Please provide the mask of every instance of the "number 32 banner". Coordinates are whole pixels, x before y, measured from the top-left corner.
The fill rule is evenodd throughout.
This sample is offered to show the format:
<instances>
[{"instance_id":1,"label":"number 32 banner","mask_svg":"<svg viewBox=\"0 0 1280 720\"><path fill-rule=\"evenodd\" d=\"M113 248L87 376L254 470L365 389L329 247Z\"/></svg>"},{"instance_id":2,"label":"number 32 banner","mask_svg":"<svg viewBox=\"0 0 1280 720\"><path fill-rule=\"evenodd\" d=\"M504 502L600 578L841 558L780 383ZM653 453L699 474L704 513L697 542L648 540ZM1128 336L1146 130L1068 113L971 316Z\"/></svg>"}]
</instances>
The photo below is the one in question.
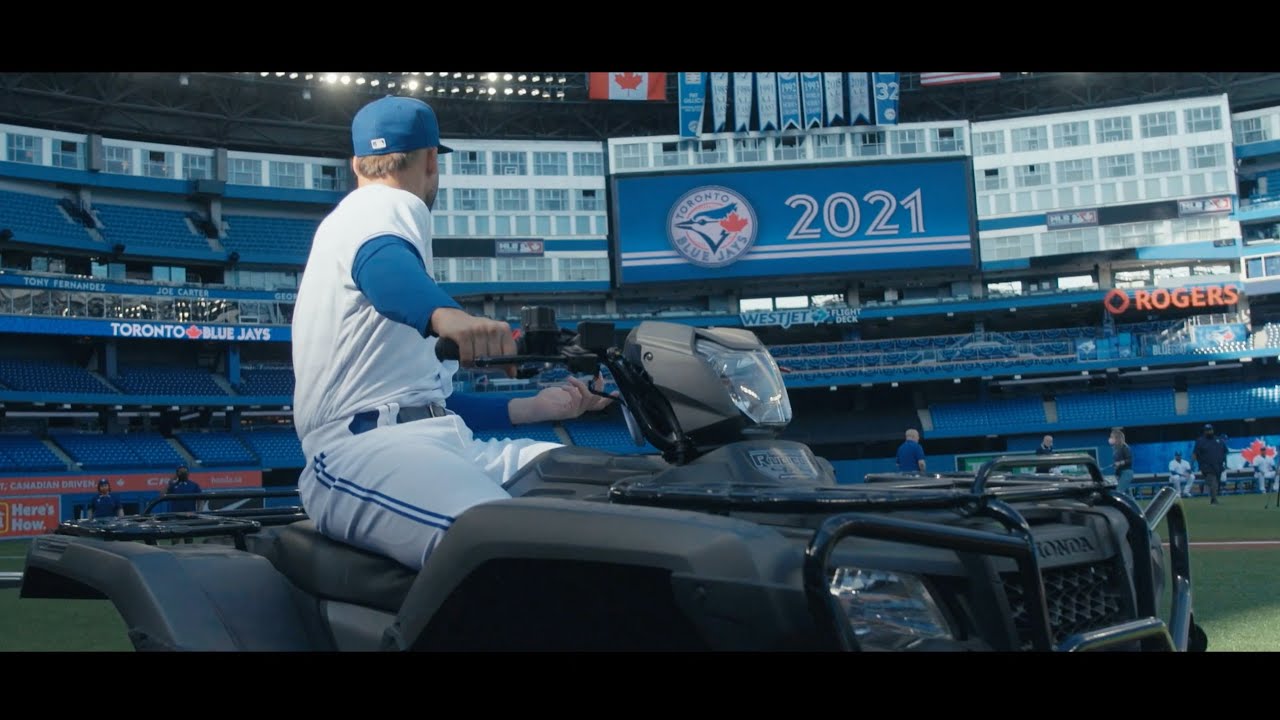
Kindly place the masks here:
<instances>
[{"instance_id":1,"label":"number 32 banner","mask_svg":"<svg viewBox=\"0 0 1280 720\"><path fill-rule=\"evenodd\" d=\"M619 284L814 274L856 274L890 270L973 266L975 238L970 160L950 159L747 171L614 176L614 205Z\"/></svg>"}]
</instances>

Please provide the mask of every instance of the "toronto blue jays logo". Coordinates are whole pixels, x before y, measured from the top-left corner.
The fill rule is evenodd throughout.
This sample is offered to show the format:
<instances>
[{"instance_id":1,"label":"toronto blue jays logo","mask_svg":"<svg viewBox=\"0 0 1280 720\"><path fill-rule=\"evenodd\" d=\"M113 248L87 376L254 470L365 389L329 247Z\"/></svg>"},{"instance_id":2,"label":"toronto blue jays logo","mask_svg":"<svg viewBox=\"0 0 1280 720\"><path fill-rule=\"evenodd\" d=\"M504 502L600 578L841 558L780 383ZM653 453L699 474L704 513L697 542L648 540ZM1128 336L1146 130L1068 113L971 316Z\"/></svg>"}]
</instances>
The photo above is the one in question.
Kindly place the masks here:
<instances>
[{"instance_id":1,"label":"toronto blue jays logo","mask_svg":"<svg viewBox=\"0 0 1280 720\"><path fill-rule=\"evenodd\" d=\"M755 211L741 194L722 186L704 186L689 191L673 204L669 215L667 226L669 240L677 253L695 265L708 268L717 268L729 265L741 258L754 244L757 234L757 221Z\"/></svg>"}]
</instances>

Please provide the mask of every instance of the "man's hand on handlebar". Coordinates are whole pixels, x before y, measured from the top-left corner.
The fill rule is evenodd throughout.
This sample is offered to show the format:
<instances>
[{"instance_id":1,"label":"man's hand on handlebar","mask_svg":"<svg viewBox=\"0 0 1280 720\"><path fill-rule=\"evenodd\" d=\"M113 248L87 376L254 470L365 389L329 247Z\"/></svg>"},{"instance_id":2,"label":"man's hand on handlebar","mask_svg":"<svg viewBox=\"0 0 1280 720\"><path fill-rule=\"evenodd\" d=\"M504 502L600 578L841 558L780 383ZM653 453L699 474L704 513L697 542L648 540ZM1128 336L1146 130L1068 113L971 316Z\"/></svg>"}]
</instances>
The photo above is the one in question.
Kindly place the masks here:
<instances>
[{"instance_id":1,"label":"man's hand on handlebar","mask_svg":"<svg viewBox=\"0 0 1280 720\"><path fill-rule=\"evenodd\" d=\"M438 308L431 315L431 327L433 332L441 338L447 338L457 343L459 363L463 366L471 366L476 357L490 357L514 355L517 347L508 323L475 316L454 308Z\"/></svg>"},{"instance_id":2,"label":"man's hand on handlebar","mask_svg":"<svg viewBox=\"0 0 1280 720\"><path fill-rule=\"evenodd\" d=\"M545 388L532 398L515 398L509 403L508 410L511 422L515 424L522 424L566 420L576 418L587 412L603 410L613 402L611 398L593 394L587 385L578 378L570 376L564 385ZM598 392L603 390L604 382L602 377L598 376L593 384Z\"/></svg>"}]
</instances>

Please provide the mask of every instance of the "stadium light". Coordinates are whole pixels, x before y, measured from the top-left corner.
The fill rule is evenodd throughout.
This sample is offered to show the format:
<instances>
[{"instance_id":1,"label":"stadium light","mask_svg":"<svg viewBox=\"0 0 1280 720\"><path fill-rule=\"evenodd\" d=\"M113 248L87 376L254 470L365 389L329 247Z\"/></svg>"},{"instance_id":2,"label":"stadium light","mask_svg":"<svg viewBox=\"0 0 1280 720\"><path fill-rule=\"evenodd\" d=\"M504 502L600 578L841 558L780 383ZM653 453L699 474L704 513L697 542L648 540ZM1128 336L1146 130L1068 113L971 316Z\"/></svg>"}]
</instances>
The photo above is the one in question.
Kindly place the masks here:
<instances>
[{"instance_id":1,"label":"stadium light","mask_svg":"<svg viewBox=\"0 0 1280 720\"><path fill-rule=\"evenodd\" d=\"M510 73L505 73L503 76L503 80L508 82L512 80L514 76Z\"/></svg>"},{"instance_id":2,"label":"stadium light","mask_svg":"<svg viewBox=\"0 0 1280 720\"><path fill-rule=\"evenodd\" d=\"M179 84L182 86L188 86L190 81L188 74L180 74L179 79Z\"/></svg>"},{"instance_id":3,"label":"stadium light","mask_svg":"<svg viewBox=\"0 0 1280 720\"><path fill-rule=\"evenodd\" d=\"M518 81L523 82L527 79L526 75L522 73L517 77Z\"/></svg>"},{"instance_id":4,"label":"stadium light","mask_svg":"<svg viewBox=\"0 0 1280 720\"><path fill-rule=\"evenodd\" d=\"M531 79L532 82L540 82L541 76L539 75L533 75Z\"/></svg>"},{"instance_id":5,"label":"stadium light","mask_svg":"<svg viewBox=\"0 0 1280 720\"><path fill-rule=\"evenodd\" d=\"M495 82L498 78L498 74L495 72L489 72L487 77L490 82Z\"/></svg>"},{"instance_id":6,"label":"stadium light","mask_svg":"<svg viewBox=\"0 0 1280 720\"><path fill-rule=\"evenodd\" d=\"M366 79L364 77L360 76L361 77L357 77L355 81L357 85L363 85L366 83Z\"/></svg>"},{"instance_id":7,"label":"stadium light","mask_svg":"<svg viewBox=\"0 0 1280 720\"><path fill-rule=\"evenodd\" d=\"M289 78L295 80L298 78L298 73L294 72L289 74ZM310 79L309 75L307 79Z\"/></svg>"},{"instance_id":8,"label":"stadium light","mask_svg":"<svg viewBox=\"0 0 1280 720\"><path fill-rule=\"evenodd\" d=\"M348 75L341 76L340 81L343 85L349 85L351 81L351 77Z\"/></svg>"},{"instance_id":9,"label":"stadium light","mask_svg":"<svg viewBox=\"0 0 1280 720\"><path fill-rule=\"evenodd\" d=\"M380 84L380 80L376 78L370 81L371 88L372 87L378 87Z\"/></svg>"},{"instance_id":10,"label":"stadium light","mask_svg":"<svg viewBox=\"0 0 1280 720\"><path fill-rule=\"evenodd\" d=\"M426 92L432 92L434 86L430 85L424 85L423 87L423 91Z\"/></svg>"},{"instance_id":11,"label":"stadium light","mask_svg":"<svg viewBox=\"0 0 1280 720\"><path fill-rule=\"evenodd\" d=\"M313 79L315 74L311 73L307 73L304 77L305 80L309 81Z\"/></svg>"},{"instance_id":12,"label":"stadium light","mask_svg":"<svg viewBox=\"0 0 1280 720\"><path fill-rule=\"evenodd\" d=\"M449 88L450 93L456 93L460 91L460 88L456 86Z\"/></svg>"},{"instance_id":13,"label":"stadium light","mask_svg":"<svg viewBox=\"0 0 1280 720\"><path fill-rule=\"evenodd\" d=\"M337 77L336 73L328 73L323 80L331 84L337 82Z\"/></svg>"},{"instance_id":14,"label":"stadium light","mask_svg":"<svg viewBox=\"0 0 1280 720\"><path fill-rule=\"evenodd\" d=\"M505 95L510 95L514 93L514 89L510 87L506 87L503 91Z\"/></svg>"},{"instance_id":15,"label":"stadium light","mask_svg":"<svg viewBox=\"0 0 1280 720\"><path fill-rule=\"evenodd\" d=\"M498 90L494 87L489 87L488 90L488 94L491 96L496 94Z\"/></svg>"}]
</instances>

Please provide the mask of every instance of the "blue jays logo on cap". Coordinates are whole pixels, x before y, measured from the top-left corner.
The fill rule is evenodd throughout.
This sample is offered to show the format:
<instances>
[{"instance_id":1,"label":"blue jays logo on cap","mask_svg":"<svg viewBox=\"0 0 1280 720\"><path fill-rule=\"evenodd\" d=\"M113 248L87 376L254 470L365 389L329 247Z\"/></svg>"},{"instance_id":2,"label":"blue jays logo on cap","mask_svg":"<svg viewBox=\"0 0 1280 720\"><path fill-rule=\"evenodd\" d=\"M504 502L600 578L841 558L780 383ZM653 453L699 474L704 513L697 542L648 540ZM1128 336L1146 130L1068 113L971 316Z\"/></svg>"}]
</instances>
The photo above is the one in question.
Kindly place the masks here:
<instances>
[{"instance_id":1,"label":"blue jays logo on cap","mask_svg":"<svg viewBox=\"0 0 1280 720\"><path fill-rule=\"evenodd\" d=\"M704 186L689 191L679 198L672 207L668 217L667 228L670 243L677 253L695 265L707 268L723 267L734 263L752 247L757 235L757 221L754 209L740 193L722 186Z\"/></svg>"},{"instance_id":2,"label":"blue jays logo on cap","mask_svg":"<svg viewBox=\"0 0 1280 720\"><path fill-rule=\"evenodd\" d=\"M354 153L357 157L409 152L423 148L436 148L440 154L452 152L451 148L441 145L438 119L429 104L413 98L388 96L367 104L357 113L352 122L352 137Z\"/></svg>"}]
</instances>

